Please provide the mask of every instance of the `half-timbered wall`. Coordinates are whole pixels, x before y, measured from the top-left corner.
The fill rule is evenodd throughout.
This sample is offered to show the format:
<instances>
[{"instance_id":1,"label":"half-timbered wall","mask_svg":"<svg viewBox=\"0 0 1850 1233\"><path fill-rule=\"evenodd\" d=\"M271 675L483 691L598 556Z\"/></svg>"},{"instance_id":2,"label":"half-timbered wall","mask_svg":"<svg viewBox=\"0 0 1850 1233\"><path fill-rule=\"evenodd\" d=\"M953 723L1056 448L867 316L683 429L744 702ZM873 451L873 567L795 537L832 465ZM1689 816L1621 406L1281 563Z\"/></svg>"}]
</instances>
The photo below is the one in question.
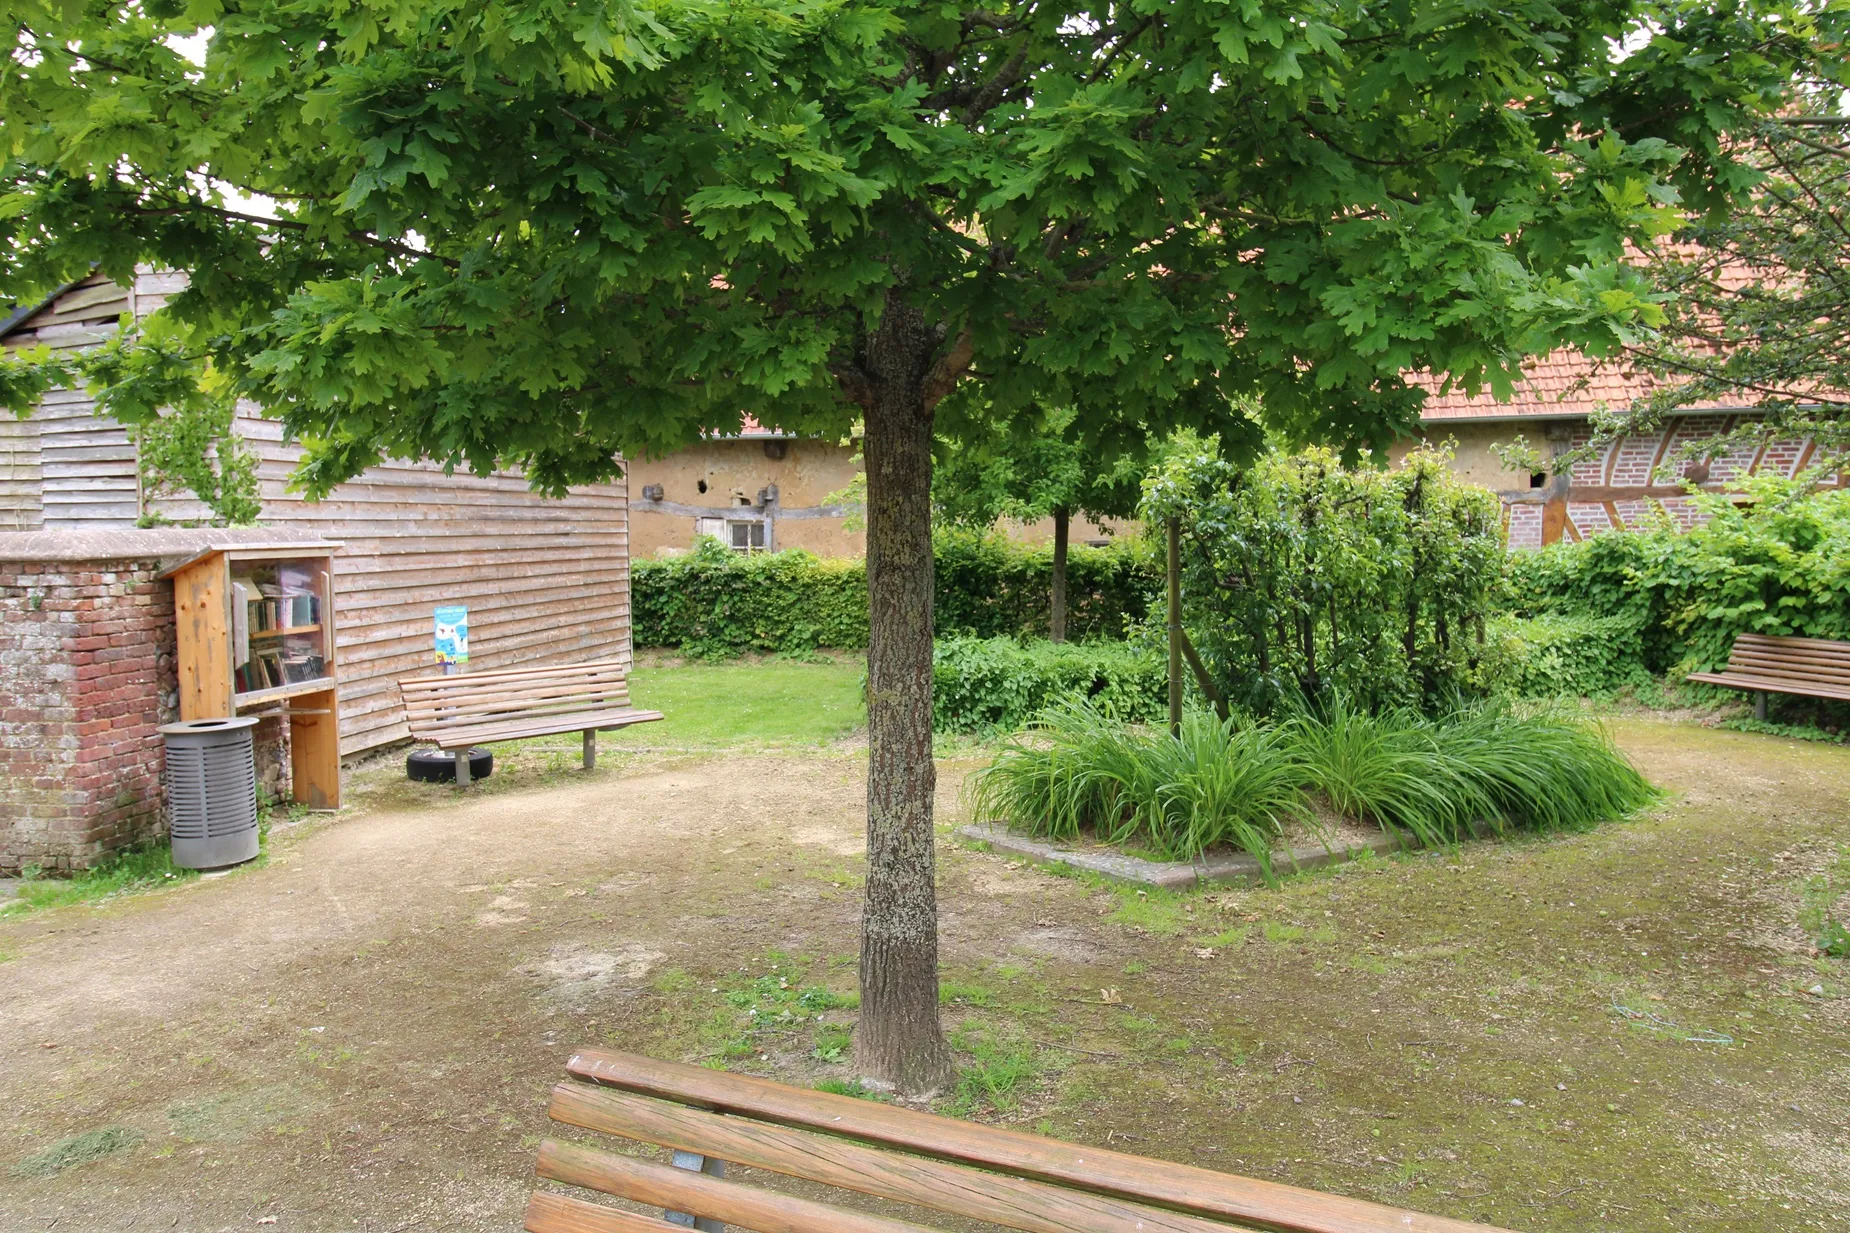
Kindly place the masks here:
<instances>
[{"instance_id":1,"label":"half-timbered wall","mask_svg":"<svg viewBox=\"0 0 1850 1233\"><path fill-rule=\"evenodd\" d=\"M1795 475L1811 463L1814 447L1808 439L1751 443L1708 461L1705 472L1692 470L1697 464L1674 460L1678 450L1689 441L1715 436L1757 418L1740 413L1703 413L1672 418L1660 431L1625 436L1538 488L1500 491L1511 549L1522 550L1614 531L1648 529L1666 518L1686 529L1701 519L1697 506L1684 489L1684 480L1696 480L1705 491L1721 492L1729 482L1754 474ZM1582 449L1592 440L1588 421L1509 421L1471 426L1450 422L1427 426L1429 440L1468 438L1455 465L1462 471L1497 472L1501 467L1486 450L1487 443L1511 440L1520 433L1534 445L1552 440L1560 449ZM1485 474L1467 474L1467 478L1487 483Z\"/></svg>"}]
</instances>

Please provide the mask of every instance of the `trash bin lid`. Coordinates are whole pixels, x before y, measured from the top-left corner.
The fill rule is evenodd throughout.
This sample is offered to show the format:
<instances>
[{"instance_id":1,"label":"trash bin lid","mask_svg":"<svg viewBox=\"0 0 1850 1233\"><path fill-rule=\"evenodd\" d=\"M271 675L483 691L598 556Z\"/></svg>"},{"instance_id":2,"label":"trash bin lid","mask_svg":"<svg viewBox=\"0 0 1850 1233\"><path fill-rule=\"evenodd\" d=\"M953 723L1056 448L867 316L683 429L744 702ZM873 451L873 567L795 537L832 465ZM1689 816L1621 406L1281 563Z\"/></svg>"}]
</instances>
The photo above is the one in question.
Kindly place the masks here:
<instances>
[{"instance_id":1,"label":"trash bin lid","mask_svg":"<svg viewBox=\"0 0 1850 1233\"><path fill-rule=\"evenodd\" d=\"M259 716L233 716L229 717L199 719L163 725L158 729L161 734L172 736L206 734L239 730L253 726L259 722Z\"/></svg>"}]
</instances>

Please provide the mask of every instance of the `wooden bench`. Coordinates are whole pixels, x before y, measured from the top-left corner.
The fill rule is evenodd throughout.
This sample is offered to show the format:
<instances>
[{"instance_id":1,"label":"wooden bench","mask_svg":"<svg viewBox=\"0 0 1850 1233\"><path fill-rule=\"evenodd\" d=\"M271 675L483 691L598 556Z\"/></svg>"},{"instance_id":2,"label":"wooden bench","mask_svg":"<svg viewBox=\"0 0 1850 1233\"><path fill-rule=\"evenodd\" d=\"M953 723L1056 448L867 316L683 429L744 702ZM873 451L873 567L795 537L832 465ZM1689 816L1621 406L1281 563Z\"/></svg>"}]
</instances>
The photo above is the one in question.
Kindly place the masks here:
<instances>
[{"instance_id":1,"label":"wooden bench","mask_svg":"<svg viewBox=\"0 0 1850 1233\"><path fill-rule=\"evenodd\" d=\"M458 787L470 785L469 750L473 744L571 732L583 733L583 765L588 771L595 766L595 732L663 719L660 712L633 709L629 703L625 664L615 660L555 667L520 669L400 680L398 684L405 707L407 724L414 739L454 753Z\"/></svg>"},{"instance_id":2,"label":"wooden bench","mask_svg":"<svg viewBox=\"0 0 1850 1233\"><path fill-rule=\"evenodd\" d=\"M1742 634L1735 638L1725 670L1718 673L1692 673L1687 680L1755 692L1755 718L1766 719L1766 693L1773 692L1850 701L1850 643L1823 639Z\"/></svg>"},{"instance_id":3,"label":"wooden bench","mask_svg":"<svg viewBox=\"0 0 1850 1233\"><path fill-rule=\"evenodd\" d=\"M537 1171L541 1178L665 1210L660 1220L550 1189L533 1193L524 1224L529 1233L672 1233L676 1226L713 1230L731 1227L763 1233L933 1233L930 1226L728 1180L728 1163L882 1200L933 1211L1025 1233L1211 1233L1257 1228L1316 1233L1496 1233L1488 1226L992 1127L890 1105L612 1051L584 1050L569 1059L570 1080L554 1088L549 1115L557 1123L673 1150L673 1166L552 1138L540 1144Z\"/></svg>"}]
</instances>

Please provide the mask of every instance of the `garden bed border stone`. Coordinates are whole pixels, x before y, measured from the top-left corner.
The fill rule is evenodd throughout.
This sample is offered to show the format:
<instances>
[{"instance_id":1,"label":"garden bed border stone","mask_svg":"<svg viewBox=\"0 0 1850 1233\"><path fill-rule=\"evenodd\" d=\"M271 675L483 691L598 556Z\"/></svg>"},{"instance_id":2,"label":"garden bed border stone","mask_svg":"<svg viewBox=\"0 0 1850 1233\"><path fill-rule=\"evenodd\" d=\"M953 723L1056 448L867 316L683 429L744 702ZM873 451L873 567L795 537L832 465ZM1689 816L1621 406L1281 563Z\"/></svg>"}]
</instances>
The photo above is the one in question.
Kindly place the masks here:
<instances>
[{"instance_id":1,"label":"garden bed border stone","mask_svg":"<svg viewBox=\"0 0 1850 1233\"><path fill-rule=\"evenodd\" d=\"M1043 866L1068 866L1114 882L1180 891L1201 886L1260 883L1265 879L1257 859L1247 854L1216 854L1194 862L1163 862L1134 857L1107 846L1055 842L1012 832L1001 823L973 823L959 828L958 837ZM1418 846L1412 841L1385 832L1363 843L1343 846L1313 844L1272 853L1272 865L1277 873L1305 872L1370 855L1381 855Z\"/></svg>"}]
</instances>

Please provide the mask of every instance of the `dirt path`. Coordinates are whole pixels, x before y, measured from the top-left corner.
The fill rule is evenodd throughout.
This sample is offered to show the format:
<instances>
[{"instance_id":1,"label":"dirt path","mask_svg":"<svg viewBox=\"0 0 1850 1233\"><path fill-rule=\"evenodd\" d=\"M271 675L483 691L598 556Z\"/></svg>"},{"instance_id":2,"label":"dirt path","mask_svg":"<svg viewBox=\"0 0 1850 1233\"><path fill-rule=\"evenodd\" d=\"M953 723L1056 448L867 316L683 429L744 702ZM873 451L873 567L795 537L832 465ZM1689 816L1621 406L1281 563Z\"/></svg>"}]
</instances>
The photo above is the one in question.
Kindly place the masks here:
<instances>
[{"instance_id":1,"label":"dirt path","mask_svg":"<svg viewBox=\"0 0 1850 1233\"><path fill-rule=\"evenodd\" d=\"M1288 1180L1536 1229L1828 1229L1850 1200L1842 1092L1850 1087L1850 1034L1841 967L1806 955L1796 922L1803 886L1850 837L1845 752L1698 730L1632 723L1623 736L1650 775L1684 795L1652 819L1581 835L1395 861L1266 890L1173 900L1120 895L946 846L943 865L947 977L962 989L948 1019L981 1077L1020 1061L1013 1091L973 1087L959 1098L971 1112ZM94 909L73 907L1 926L0 1061L0 1230L504 1230L517 1228L547 1092L571 1046L596 1039L687 1058L751 1049L734 1064L807 1082L832 1070L812 1036L728 1046L737 1008L724 997L772 971L851 989L862 783L858 757L703 760L514 786L460 800L375 779L370 806L280 838L268 866ZM1613 1005L1721 1029L1741 1044L1714 1047L1640 1029ZM942 776L944 821L956 818L954 768Z\"/></svg>"}]
</instances>

